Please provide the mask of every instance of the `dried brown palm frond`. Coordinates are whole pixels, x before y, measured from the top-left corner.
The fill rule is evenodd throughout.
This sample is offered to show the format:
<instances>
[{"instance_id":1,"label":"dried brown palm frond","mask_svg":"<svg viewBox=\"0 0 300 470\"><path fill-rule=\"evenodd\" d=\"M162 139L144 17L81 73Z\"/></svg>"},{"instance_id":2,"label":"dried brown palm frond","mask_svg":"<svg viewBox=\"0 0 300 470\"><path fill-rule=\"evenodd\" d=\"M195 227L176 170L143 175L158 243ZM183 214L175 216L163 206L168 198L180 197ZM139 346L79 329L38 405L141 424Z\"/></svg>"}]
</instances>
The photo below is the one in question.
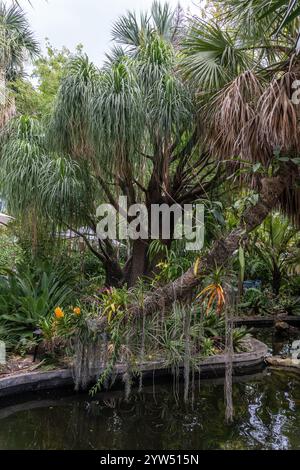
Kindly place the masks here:
<instances>
[{"instance_id":1,"label":"dried brown palm frond","mask_svg":"<svg viewBox=\"0 0 300 470\"><path fill-rule=\"evenodd\" d=\"M259 138L259 134L260 118L258 114L255 114L242 128L238 137L236 141L235 149L235 153L240 155L243 161L246 161L253 164L260 163L265 166L268 166L273 155L273 149L263 140Z\"/></svg>"},{"instance_id":2,"label":"dried brown palm frond","mask_svg":"<svg viewBox=\"0 0 300 470\"><path fill-rule=\"evenodd\" d=\"M291 160L300 155L300 107L293 102L292 96L295 91L294 82L300 79L300 72L299 61L294 60L287 63L287 68L275 77L268 83L260 81L254 73L246 72L239 76L215 97L208 125L210 126L209 142L211 150L217 157L226 161L228 172L238 169L249 168L257 163L261 163L265 171L260 172L248 171L240 171L236 173L240 179L240 182L260 191L263 181L262 177L271 166L273 167L276 151L286 158L286 162L280 162L284 170L289 176L290 180L278 203L278 208L300 229L300 167Z\"/></svg>"},{"instance_id":3,"label":"dried brown palm frond","mask_svg":"<svg viewBox=\"0 0 300 470\"><path fill-rule=\"evenodd\" d=\"M225 159L234 154L239 154L240 150L237 145L242 130L254 120L256 103L262 94L262 87L258 79L252 71L247 71L239 76L215 97L213 104L214 111L212 115L211 122L210 142L213 152L221 158Z\"/></svg>"},{"instance_id":4,"label":"dried brown palm frond","mask_svg":"<svg viewBox=\"0 0 300 470\"><path fill-rule=\"evenodd\" d=\"M271 148L277 148L282 152L299 151L300 146L299 131L299 125L296 107L292 100L292 94L294 90L291 85L297 78L294 72L287 72L281 78L273 80L267 88L260 99L257 106L257 114L259 118L258 127L258 140Z\"/></svg>"}]
</instances>

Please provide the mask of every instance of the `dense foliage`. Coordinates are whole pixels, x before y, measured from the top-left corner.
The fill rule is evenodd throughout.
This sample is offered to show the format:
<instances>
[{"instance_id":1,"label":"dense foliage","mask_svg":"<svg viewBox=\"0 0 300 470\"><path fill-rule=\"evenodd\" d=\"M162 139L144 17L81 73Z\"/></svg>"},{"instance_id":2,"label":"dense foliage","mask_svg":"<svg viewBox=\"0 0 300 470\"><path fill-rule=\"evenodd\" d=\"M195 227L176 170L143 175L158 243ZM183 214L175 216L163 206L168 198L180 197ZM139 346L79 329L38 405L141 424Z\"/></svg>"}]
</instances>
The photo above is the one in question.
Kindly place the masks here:
<instances>
[{"instance_id":1,"label":"dense foliage","mask_svg":"<svg viewBox=\"0 0 300 470\"><path fill-rule=\"evenodd\" d=\"M187 361L194 367L201 358L226 351L231 346L236 352L248 349L248 331L242 328L230 331L231 343L228 347L228 319L235 315L299 314L300 280L299 111L292 98L299 75L299 9L297 2L256 0L251 2L223 0L187 19L181 9L154 2L149 13L139 16L133 12L120 17L112 28L113 46L101 68L91 62L79 45L74 54L66 49L56 50L48 42L45 56L38 55L39 49L21 8L0 3L0 81L6 95L0 106L0 196L6 201L7 209L16 220L8 230L0 228L0 336L16 351L28 352L38 343L42 351L65 354L84 340L91 347L96 344L94 324L105 330L107 369L97 385L104 385L117 360L126 363L130 372L138 370L138 361L156 359L174 368ZM185 204L202 203L205 207L205 241L200 253L186 251L184 241L175 240L175 221L170 238L165 239L160 226L158 240L101 240L96 237L97 207L102 203L109 203L121 214L118 196L127 196L129 205L144 203L149 216L153 204L177 205L183 213ZM26 57L33 61L33 73L30 79L23 74Z\"/></svg>"}]
</instances>

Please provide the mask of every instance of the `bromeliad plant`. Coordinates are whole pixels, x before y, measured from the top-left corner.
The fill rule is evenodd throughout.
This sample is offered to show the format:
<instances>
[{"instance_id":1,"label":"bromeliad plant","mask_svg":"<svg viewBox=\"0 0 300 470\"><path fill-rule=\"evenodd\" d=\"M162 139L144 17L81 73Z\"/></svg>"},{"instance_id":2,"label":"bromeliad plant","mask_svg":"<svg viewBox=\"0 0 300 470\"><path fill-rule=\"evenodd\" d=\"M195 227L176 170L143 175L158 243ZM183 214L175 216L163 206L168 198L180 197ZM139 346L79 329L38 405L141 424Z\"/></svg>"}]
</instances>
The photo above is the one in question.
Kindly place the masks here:
<instances>
[{"instance_id":1,"label":"bromeliad plant","mask_svg":"<svg viewBox=\"0 0 300 470\"><path fill-rule=\"evenodd\" d=\"M82 326L85 317L81 308L71 306L64 310L60 307L55 307L53 314L49 317L41 319L38 326L40 348L47 353L56 354L64 353L62 354L67 355L70 341Z\"/></svg>"},{"instance_id":2,"label":"bromeliad plant","mask_svg":"<svg viewBox=\"0 0 300 470\"><path fill-rule=\"evenodd\" d=\"M128 301L129 292L127 288L120 289L114 288L105 289L104 290L100 297L102 315L107 318L109 325L115 317L119 314L125 311Z\"/></svg>"},{"instance_id":3,"label":"bromeliad plant","mask_svg":"<svg viewBox=\"0 0 300 470\"><path fill-rule=\"evenodd\" d=\"M164 246L158 241L154 241L150 246L151 253L150 260L153 261L156 256L161 259L156 265L157 272L151 283L153 287L161 285L174 280L184 273L186 269L188 269L192 260L191 255L187 252L182 250L180 246L173 245L173 249L169 249L165 246ZM159 247L164 247L160 250Z\"/></svg>"},{"instance_id":4,"label":"bromeliad plant","mask_svg":"<svg viewBox=\"0 0 300 470\"><path fill-rule=\"evenodd\" d=\"M208 285L198 294L196 298L206 303L206 315L210 312L214 306L219 316L221 314L225 306L226 302L224 290L223 286L224 284L224 275L223 268L216 267L215 271L208 277Z\"/></svg>"}]
</instances>

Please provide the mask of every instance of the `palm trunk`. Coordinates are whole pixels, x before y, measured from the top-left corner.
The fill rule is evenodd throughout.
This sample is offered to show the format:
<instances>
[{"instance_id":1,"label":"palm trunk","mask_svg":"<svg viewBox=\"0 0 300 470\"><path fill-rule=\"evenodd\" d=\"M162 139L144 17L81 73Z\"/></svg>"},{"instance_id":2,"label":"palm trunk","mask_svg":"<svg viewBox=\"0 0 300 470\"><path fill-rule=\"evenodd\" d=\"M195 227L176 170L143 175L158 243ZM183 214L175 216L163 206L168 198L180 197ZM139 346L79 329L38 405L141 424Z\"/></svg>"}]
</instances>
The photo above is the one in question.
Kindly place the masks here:
<instances>
[{"instance_id":1,"label":"palm trunk","mask_svg":"<svg viewBox=\"0 0 300 470\"><path fill-rule=\"evenodd\" d=\"M149 294L144 300L143 308L138 305L132 305L129 309L129 314L137 316L146 315L150 315L164 308L171 306L174 301L184 299L201 283L201 277L209 272L217 266L226 266L230 261L235 251L238 249L241 242L246 240L251 232L260 225L271 211L277 206L279 198L283 192L289 181L289 176L282 175L274 178L266 178L262 180L262 188L259 200L256 205L247 209L243 215L240 225L226 237L216 241L208 254L200 262L198 273L195 275L193 267L175 281Z\"/></svg>"}]
</instances>

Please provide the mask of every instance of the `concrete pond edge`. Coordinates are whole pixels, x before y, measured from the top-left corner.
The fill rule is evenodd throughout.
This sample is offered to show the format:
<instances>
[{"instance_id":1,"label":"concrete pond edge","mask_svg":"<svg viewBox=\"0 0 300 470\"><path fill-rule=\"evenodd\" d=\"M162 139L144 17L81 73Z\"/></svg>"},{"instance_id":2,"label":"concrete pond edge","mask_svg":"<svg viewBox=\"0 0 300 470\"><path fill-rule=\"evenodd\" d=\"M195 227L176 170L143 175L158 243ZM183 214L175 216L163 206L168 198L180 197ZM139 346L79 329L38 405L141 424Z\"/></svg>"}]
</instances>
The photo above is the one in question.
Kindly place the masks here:
<instances>
[{"instance_id":1,"label":"concrete pond edge","mask_svg":"<svg viewBox=\"0 0 300 470\"><path fill-rule=\"evenodd\" d=\"M0 379L0 398L23 394L48 390L53 390L66 388L74 385L72 369L60 369L62 370L44 371L46 372L38 371L8 376ZM268 355L268 347L263 343L256 339L252 338L248 340L249 346L249 351L241 353L234 354L232 359L234 376L247 375L257 372L265 367L265 360ZM200 376L206 378L222 377L225 373L227 360L225 354L210 357L200 362ZM158 376L165 376L170 374L171 370L162 362L148 362L140 365L144 378L155 375ZM116 375L121 378L127 367L123 365L116 365ZM100 368L99 375L105 370Z\"/></svg>"}]
</instances>

